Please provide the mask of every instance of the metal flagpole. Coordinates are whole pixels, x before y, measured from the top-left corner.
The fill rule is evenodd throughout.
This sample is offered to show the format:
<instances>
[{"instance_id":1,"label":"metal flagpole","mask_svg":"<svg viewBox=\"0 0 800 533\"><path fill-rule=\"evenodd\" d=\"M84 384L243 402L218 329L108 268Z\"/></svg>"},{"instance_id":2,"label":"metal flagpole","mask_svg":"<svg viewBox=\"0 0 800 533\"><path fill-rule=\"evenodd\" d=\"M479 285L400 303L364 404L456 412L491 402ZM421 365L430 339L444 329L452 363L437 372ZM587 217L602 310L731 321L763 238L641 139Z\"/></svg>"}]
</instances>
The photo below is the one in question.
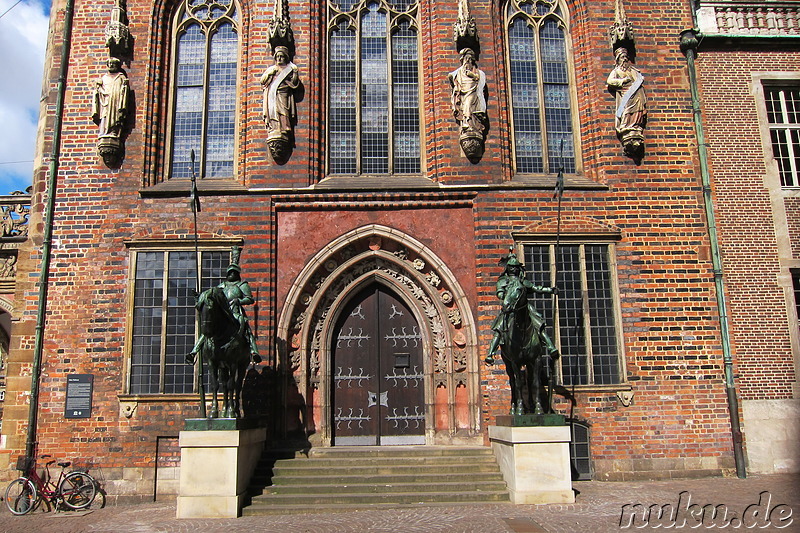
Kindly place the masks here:
<instances>
[{"instance_id":1,"label":"metal flagpole","mask_svg":"<svg viewBox=\"0 0 800 533\"><path fill-rule=\"evenodd\" d=\"M199 249L197 222L197 213L201 211L198 191L196 184L195 161L195 153L193 148L190 153L191 183L190 200L192 209L194 225L194 241L196 268L195 298L199 296L201 291L201 265ZM200 418L207 418L205 397L203 361L202 354L198 354L198 369L200 404Z\"/></svg>"},{"instance_id":2,"label":"metal flagpole","mask_svg":"<svg viewBox=\"0 0 800 533\"><path fill-rule=\"evenodd\" d=\"M555 289L552 295L553 299L553 322L555 327L559 327L558 322L559 311L558 304L558 287L560 235L561 229L561 205L564 188L563 161L563 139L561 145L561 165L557 174L554 197L557 198L557 226L556 241L554 249L554 263L553 288ZM548 408L552 413L552 406L553 386L554 376L552 371L548 368L547 372L549 375ZM550 365L555 362L549 362Z\"/></svg>"}]
</instances>

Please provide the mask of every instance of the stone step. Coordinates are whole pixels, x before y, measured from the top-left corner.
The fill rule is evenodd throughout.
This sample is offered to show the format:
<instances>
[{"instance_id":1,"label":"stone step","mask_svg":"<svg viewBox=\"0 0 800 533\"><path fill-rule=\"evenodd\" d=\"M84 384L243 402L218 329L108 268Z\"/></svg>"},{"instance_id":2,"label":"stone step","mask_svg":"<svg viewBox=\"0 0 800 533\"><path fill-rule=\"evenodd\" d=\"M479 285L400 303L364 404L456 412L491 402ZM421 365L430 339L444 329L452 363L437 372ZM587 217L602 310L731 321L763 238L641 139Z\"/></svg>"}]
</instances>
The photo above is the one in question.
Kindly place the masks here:
<instances>
[{"instance_id":1,"label":"stone step","mask_svg":"<svg viewBox=\"0 0 800 533\"><path fill-rule=\"evenodd\" d=\"M331 508L347 509L448 504L509 502L508 491L491 449L483 447L396 446L392 447L339 447L311 449L306 454L276 450L265 451L251 482L251 504L243 509L244 515L302 512Z\"/></svg>"},{"instance_id":2,"label":"stone step","mask_svg":"<svg viewBox=\"0 0 800 533\"><path fill-rule=\"evenodd\" d=\"M368 483L405 484L409 483L426 484L445 482L450 483L458 483L465 486L473 482L479 482L502 481L502 475L496 471L477 472L473 471L444 474L437 472L431 473L427 471L411 473L356 475L355 475L349 469L347 472L336 475L328 472L320 476L318 471L312 480L321 484L338 485L350 485ZM271 482L276 485L306 485L310 482L307 476L282 476L274 475Z\"/></svg>"},{"instance_id":3,"label":"stone step","mask_svg":"<svg viewBox=\"0 0 800 533\"><path fill-rule=\"evenodd\" d=\"M494 457L492 450L488 447L470 446L334 446L336 447L310 449L308 457L339 457L343 456L352 457L410 457L423 456L427 457L442 456L485 456Z\"/></svg>"},{"instance_id":4,"label":"stone step","mask_svg":"<svg viewBox=\"0 0 800 533\"><path fill-rule=\"evenodd\" d=\"M410 508L418 509L422 505L433 508L442 507L472 506L477 503L486 504L508 504L509 502L505 500L496 502L431 502L406 504L390 503L372 503L343 505L339 504L316 504L311 508L306 504L260 505L245 507L242 511L242 516L262 516L317 513L339 513L359 511L399 509Z\"/></svg>"},{"instance_id":5,"label":"stone step","mask_svg":"<svg viewBox=\"0 0 800 533\"><path fill-rule=\"evenodd\" d=\"M255 509L263 507L279 507L287 505L306 506L306 512L315 509L321 505L339 505L356 506L378 504L408 505L413 504L441 503L486 502L509 502L509 496L507 490L500 491L434 492L415 492L356 493L341 492L334 494L266 494L261 497L254 497L250 506L244 509Z\"/></svg>"},{"instance_id":6,"label":"stone step","mask_svg":"<svg viewBox=\"0 0 800 533\"><path fill-rule=\"evenodd\" d=\"M436 483L391 483L383 481L370 483L366 480L360 483L338 484L325 484L323 479L318 485L285 485L277 484L264 488L264 494L301 494L316 495L345 493L356 494L389 493L406 493L410 492L419 493L423 486L426 492L439 492L446 493L470 491L483 492L502 491L506 489L506 483L502 480L475 482L467 484L442 482Z\"/></svg>"},{"instance_id":7,"label":"stone step","mask_svg":"<svg viewBox=\"0 0 800 533\"><path fill-rule=\"evenodd\" d=\"M439 465L426 467L417 465L413 466L396 464L392 465L334 466L327 465L318 467L313 464L298 466L286 466L277 464L270 469L259 467L254 474L254 481L259 482L266 478L285 477L306 477L315 478L321 475L337 475L374 476L383 475L387 476L428 472L443 476L468 472L479 474L498 472L497 464L467 464Z\"/></svg>"},{"instance_id":8,"label":"stone step","mask_svg":"<svg viewBox=\"0 0 800 533\"><path fill-rule=\"evenodd\" d=\"M340 456L319 455L307 458L279 459L280 465L300 466L312 462L317 465L331 465L354 466L363 465L366 461L371 465L389 465L394 464L425 465L471 464L496 463L494 455L482 455L424 456L364 456L353 457L344 455Z\"/></svg>"}]
</instances>

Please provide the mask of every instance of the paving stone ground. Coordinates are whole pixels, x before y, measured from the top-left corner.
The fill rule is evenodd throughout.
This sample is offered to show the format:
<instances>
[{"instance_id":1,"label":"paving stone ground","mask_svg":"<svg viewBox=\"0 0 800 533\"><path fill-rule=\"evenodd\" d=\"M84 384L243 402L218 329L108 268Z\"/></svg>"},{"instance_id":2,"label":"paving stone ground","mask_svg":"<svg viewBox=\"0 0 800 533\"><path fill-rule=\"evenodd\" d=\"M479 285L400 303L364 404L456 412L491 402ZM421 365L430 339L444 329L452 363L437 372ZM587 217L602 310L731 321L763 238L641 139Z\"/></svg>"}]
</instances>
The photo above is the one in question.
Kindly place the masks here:
<instances>
[{"instance_id":1,"label":"paving stone ground","mask_svg":"<svg viewBox=\"0 0 800 533\"><path fill-rule=\"evenodd\" d=\"M292 533L398 532L497 533L595 533L627 531L704 531L777 531L800 532L800 475L751 476L744 480L733 478L714 478L642 482L575 482L577 493L576 504L545 505L483 504L479 505L406 507L395 509L316 513L227 519L176 519L175 502L171 501L92 509L87 512L38 512L17 518L4 508L0 510L0 531L15 533L124 533L177 532L196 533L207 532L246 533L269 532ZM692 522L690 514L680 513L672 520L669 504L691 510L727 507L727 516L716 515L715 522ZM638 508L628 507L623 517L623 506L641 504ZM660 523L657 515L660 508L664 510ZM690 517L681 525L681 516Z\"/></svg>"}]
</instances>

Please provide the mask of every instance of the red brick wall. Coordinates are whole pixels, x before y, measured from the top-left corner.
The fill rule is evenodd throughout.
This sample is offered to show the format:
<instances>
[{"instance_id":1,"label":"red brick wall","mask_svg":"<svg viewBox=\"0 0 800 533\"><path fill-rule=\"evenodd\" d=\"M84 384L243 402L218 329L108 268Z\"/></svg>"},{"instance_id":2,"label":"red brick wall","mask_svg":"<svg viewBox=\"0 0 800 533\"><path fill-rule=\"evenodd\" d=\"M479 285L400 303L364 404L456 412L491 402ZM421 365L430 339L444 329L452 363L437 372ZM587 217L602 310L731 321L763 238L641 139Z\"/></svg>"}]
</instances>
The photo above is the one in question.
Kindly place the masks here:
<instances>
[{"instance_id":1,"label":"red brick wall","mask_svg":"<svg viewBox=\"0 0 800 533\"><path fill-rule=\"evenodd\" d=\"M613 130L613 97L605 91L605 80L614 62L606 34L613 20L613 3L569 2L583 175L598 185L592 189L567 189L561 215L594 226L616 227L620 234L616 258L628 381L634 395L633 405L622 407L613 389L577 390L574 415L590 424L595 467L602 477L619 478L643 472L652 477L687 470L712 470L733 466L722 370L720 341L685 62L678 48L678 31L692 26L687 1L657 2L629 1L625 6L637 32L637 64L646 77L650 115L646 133L646 153L641 166L624 157ZM491 128L484 158L475 166L460 154L445 75L459 65L451 39L457 4L421 2L425 177L442 184L459 185L474 196L472 210L427 207L410 213L391 209L275 213L275 194L292 193L310 202L331 200L330 194L301 189L324 178L324 6L318 2L290 7L298 52L295 58L307 93L298 107L297 146L289 162L279 167L270 161L261 117L261 89L255 78L271 63L266 37L272 2L249 3L242 11L243 35L238 169L241 183L248 191L204 195L199 223L202 234L244 239L243 272L256 291L258 312L253 325L265 354L271 353L273 332L286 286L304 261L337 234L363 223L379 222L402 229L431 248L470 289L483 355L491 337L489 326L498 309L493 287L500 270L497 263L512 242L511 234L547 222L550 228L557 204L552 197L553 175L540 190L512 180L509 117L500 10L496 2L471 1L483 49L478 64L487 74ZM170 54L153 40L165 30L161 5L128 0L129 25L136 39L134 61L126 69L136 96L136 120L121 170L107 170L95 156L95 126L89 121L92 81L104 71L103 31L112 5L78 4L68 78L41 393L39 440L42 452L90 458L106 466L153 466L157 435L175 435L184 418L198 413L194 401L140 402L132 418L121 416L118 395L123 392L130 255L124 243L130 239L164 237L186 240L192 235L188 199L143 185L160 182L165 138L164 111L167 89L160 77ZM32 342L39 255L21 256L18 299L27 303L24 318L15 328L11 367L24 377L10 382L4 430L10 449L23 449ZM63 408L66 374L75 372L95 374L94 412L89 420L64 420ZM508 408L507 378L502 368L480 366L482 429ZM392 204L392 193L360 191L345 199L357 202L366 197ZM46 166L37 169L34 201L41 212ZM57 70L48 70L47 109L52 114ZM742 361L742 381L750 386L754 369ZM751 308L735 299L735 284L730 290L735 313ZM303 220L295 230L277 220ZM54 17L62 17L63 2L54 3ZM771 380L784 395L787 380ZM437 202L438 191L427 193L429 202ZM724 233L728 250L733 239ZM33 224L41 232L41 216Z\"/></svg>"},{"instance_id":2,"label":"red brick wall","mask_svg":"<svg viewBox=\"0 0 800 533\"><path fill-rule=\"evenodd\" d=\"M790 329L798 326L788 322L787 305L783 287L779 285L779 276L787 273L786 260L800 259L797 249L797 223L800 212L796 197L775 201L784 204L785 218L773 208L771 195L781 194L776 174L768 175L764 155L772 156L769 144L765 152L757 112L760 98L754 91L753 73L792 73L800 69L800 52L781 51L743 51L711 49L700 53L698 67L706 128L727 291L730 304L731 330L737 364L741 396L745 399L790 399L797 379L790 341ZM779 246L779 235L787 233L792 244Z\"/></svg>"}]
</instances>

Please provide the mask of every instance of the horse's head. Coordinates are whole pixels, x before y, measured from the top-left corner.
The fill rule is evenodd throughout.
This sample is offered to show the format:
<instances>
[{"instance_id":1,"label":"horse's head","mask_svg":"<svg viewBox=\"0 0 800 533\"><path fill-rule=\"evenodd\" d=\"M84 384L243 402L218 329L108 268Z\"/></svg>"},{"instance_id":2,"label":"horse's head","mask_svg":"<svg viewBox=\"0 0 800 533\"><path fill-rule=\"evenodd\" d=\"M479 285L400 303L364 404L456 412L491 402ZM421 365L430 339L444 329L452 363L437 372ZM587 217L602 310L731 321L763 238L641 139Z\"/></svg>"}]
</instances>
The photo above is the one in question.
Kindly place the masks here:
<instances>
[{"instance_id":1,"label":"horse's head","mask_svg":"<svg viewBox=\"0 0 800 533\"><path fill-rule=\"evenodd\" d=\"M228 302L223 289L219 287L214 287L201 293L198 298L196 306L199 311L201 330L208 335L214 328L228 323L235 320L232 316Z\"/></svg>"}]
</instances>

